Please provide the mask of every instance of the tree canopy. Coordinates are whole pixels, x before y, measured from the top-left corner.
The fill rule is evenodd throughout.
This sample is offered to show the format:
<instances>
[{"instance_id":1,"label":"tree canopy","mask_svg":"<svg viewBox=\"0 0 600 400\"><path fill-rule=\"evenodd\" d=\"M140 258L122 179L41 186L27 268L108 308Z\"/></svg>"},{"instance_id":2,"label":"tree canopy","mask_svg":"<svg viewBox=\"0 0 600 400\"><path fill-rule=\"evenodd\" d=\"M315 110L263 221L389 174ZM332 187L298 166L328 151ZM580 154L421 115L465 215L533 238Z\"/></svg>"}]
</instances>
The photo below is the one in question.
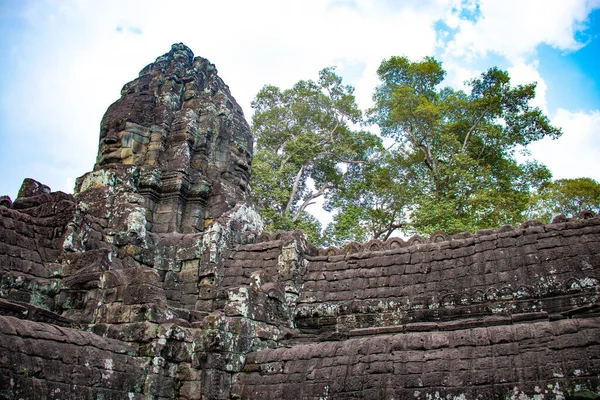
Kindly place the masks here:
<instances>
[{"instance_id":1,"label":"tree canopy","mask_svg":"<svg viewBox=\"0 0 600 400\"><path fill-rule=\"evenodd\" d=\"M352 86L342 85L342 80L331 67L320 71L318 81L304 80L297 82L292 88L284 90L268 85L261 89L251 104L255 111L252 126L256 140L252 179L254 197L270 230L304 228L313 242L320 243L320 225L305 209L319 198L326 197L342 183L348 165L365 163L372 149L378 147L380 140L377 136L367 132L354 131L350 125L361 122L362 114L356 104Z\"/></svg>"},{"instance_id":2,"label":"tree canopy","mask_svg":"<svg viewBox=\"0 0 600 400\"><path fill-rule=\"evenodd\" d=\"M539 220L547 223L551 221L552 217L562 213L567 218L572 218L585 211L591 211L597 214L600 213L600 184L592 178L577 178L575 179L561 179L546 183L539 188L532 198L532 206L530 212L530 218Z\"/></svg>"},{"instance_id":3,"label":"tree canopy","mask_svg":"<svg viewBox=\"0 0 600 400\"><path fill-rule=\"evenodd\" d=\"M380 146L377 153L378 157L372 158L370 163L353 167L351 173L347 174L342 190L336 192L328 205L328 209L336 212L333 223L328 225L325 232L328 244L341 246L351 241L363 242L372 239L386 240L395 232L406 229L416 186L410 170L404 159L392 157L389 151Z\"/></svg>"},{"instance_id":4,"label":"tree canopy","mask_svg":"<svg viewBox=\"0 0 600 400\"><path fill-rule=\"evenodd\" d=\"M394 139L398 145L393 150L393 156L403 160L414 176L413 182L418 186L410 216L410 230L427 234L440 229L450 234L462 231L473 231L522 221L529 204L530 189L549 179L551 173L543 166L536 163L518 164L515 153L533 141L547 137L558 138L562 132L553 126L539 108L529 105L535 94L535 84L511 86L509 74L494 67L467 82L468 92L440 86L445 76L441 63L430 57L414 63L404 57L393 57L383 61L378 71L381 82L374 95L375 107L370 111L371 121L378 124L383 135Z\"/></svg>"},{"instance_id":5,"label":"tree canopy","mask_svg":"<svg viewBox=\"0 0 600 400\"><path fill-rule=\"evenodd\" d=\"M373 94L374 106L368 112L368 123L379 126L381 136L356 128L363 120L350 86L344 84L333 68L322 69L317 81L303 80L286 90L273 86L264 86L251 104L255 111L252 125L256 139L252 176L254 197L270 230L300 228L305 230L314 244L343 245L351 241L385 240L396 232L427 234L440 230L450 234L520 223L533 215L546 217L552 213L574 214L586 207L600 212L598 183L589 179L551 181L551 174L545 166L534 161L519 163L516 156L520 152L526 153L529 143L548 137L557 138L563 132L553 126L541 110L531 105L537 84L512 85L508 72L493 67L466 83L464 91L442 86L446 74L440 62L429 56L417 62L404 57L392 57L382 62L377 72L381 82ZM321 235L321 225L305 209L319 198L323 198L325 210L332 211L334 220Z\"/></svg>"}]
</instances>

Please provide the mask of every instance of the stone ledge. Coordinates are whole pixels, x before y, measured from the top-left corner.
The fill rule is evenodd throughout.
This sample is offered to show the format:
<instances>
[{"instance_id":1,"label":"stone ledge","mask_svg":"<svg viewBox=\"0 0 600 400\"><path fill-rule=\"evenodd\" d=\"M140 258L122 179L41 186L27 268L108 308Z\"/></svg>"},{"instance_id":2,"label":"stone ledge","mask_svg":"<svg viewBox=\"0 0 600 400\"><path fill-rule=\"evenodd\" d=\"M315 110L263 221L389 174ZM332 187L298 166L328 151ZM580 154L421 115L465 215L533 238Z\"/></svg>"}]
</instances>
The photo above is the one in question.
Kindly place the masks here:
<instances>
[{"instance_id":1,"label":"stone ledge","mask_svg":"<svg viewBox=\"0 0 600 400\"><path fill-rule=\"evenodd\" d=\"M0 299L0 315L13 317L21 319L44 323L48 323L64 327L76 327L79 325L74 321L53 312L29 303L25 303L14 301L9 301L4 299Z\"/></svg>"},{"instance_id":2,"label":"stone ledge","mask_svg":"<svg viewBox=\"0 0 600 400\"><path fill-rule=\"evenodd\" d=\"M440 322L423 322L419 323L355 329L348 331L348 335L352 337L361 336L366 336L397 333L422 332L449 331L456 331L484 327L508 325L531 321L539 322L541 320L548 320L548 314L544 312L535 312L533 313L527 313L517 314L510 316L495 316L489 317L464 319L456 321Z\"/></svg>"}]
</instances>

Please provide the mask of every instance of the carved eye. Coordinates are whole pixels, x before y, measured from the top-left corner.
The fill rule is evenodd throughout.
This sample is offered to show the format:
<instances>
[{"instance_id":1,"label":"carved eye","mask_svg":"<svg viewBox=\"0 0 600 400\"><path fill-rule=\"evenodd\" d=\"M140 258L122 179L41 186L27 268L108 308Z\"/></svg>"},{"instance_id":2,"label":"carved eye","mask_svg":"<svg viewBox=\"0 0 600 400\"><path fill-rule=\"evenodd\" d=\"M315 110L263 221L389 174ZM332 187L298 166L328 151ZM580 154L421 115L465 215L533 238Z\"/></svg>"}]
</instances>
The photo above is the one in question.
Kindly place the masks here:
<instances>
[{"instance_id":1,"label":"carved eye","mask_svg":"<svg viewBox=\"0 0 600 400\"><path fill-rule=\"evenodd\" d=\"M102 139L106 137L109 129L108 128L104 123L101 126L100 135L100 139Z\"/></svg>"}]
</instances>

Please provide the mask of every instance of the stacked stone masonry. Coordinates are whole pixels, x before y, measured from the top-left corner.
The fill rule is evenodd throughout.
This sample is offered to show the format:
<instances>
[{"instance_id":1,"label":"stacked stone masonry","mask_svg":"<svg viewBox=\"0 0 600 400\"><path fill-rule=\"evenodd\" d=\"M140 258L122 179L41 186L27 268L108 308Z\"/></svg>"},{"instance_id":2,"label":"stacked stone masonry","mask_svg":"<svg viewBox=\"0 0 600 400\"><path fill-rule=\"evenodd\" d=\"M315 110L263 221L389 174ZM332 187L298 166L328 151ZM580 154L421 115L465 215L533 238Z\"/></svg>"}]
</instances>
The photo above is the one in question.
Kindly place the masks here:
<instances>
[{"instance_id":1,"label":"stacked stone masonry","mask_svg":"<svg viewBox=\"0 0 600 400\"><path fill-rule=\"evenodd\" d=\"M81 330L57 326L50 323L31 322L8 316L0 316L0 334L2 338L0 345L0 386L3 398L21 398L25 399L52 398L91 398L120 399L140 391L137 386L144 368L144 360L135 356L135 349L126 343L117 340L109 339Z\"/></svg>"},{"instance_id":2,"label":"stacked stone masonry","mask_svg":"<svg viewBox=\"0 0 600 400\"><path fill-rule=\"evenodd\" d=\"M287 348L261 350L250 354L243 373L236 375L233 393L241 398L279 399L284 398L314 399L323 398L356 399L449 398L509 398L514 395L527 394L535 398L556 398L574 393L576 388L596 388L598 384L600 349L600 325L597 320L582 319L482 327L466 329L440 324L427 331L411 331L411 326L394 334L377 334L340 341L300 344Z\"/></svg>"},{"instance_id":3,"label":"stacked stone masonry","mask_svg":"<svg viewBox=\"0 0 600 400\"><path fill-rule=\"evenodd\" d=\"M600 263L600 231L595 223L588 220L581 220L574 223L563 223L482 234L467 238L394 249L362 252L344 255L308 257L309 263L299 304L297 321L301 329L305 325L313 327L339 329L338 324L353 328L414 322L445 321L504 313L517 314L540 312L558 314L594 301L600 276L592 266Z\"/></svg>"},{"instance_id":4,"label":"stacked stone masonry","mask_svg":"<svg viewBox=\"0 0 600 400\"><path fill-rule=\"evenodd\" d=\"M530 221L518 228L506 227L450 237L438 232L427 239L419 237L351 244L343 248L315 249L301 232L262 233L263 224L249 198L252 136L242 112L212 65L182 44L175 44L170 51L142 70L138 78L124 86L119 100L110 106L101 123L98 157L94 169L77 180L74 195L58 192L27 178L16 200L0 197L0 399L149 399L505 399L599 398L600 394L600 307L598 296L600 265L600 218L587 212L572 220L559 216L549 226Z\"/></svg>"}]
</instances>

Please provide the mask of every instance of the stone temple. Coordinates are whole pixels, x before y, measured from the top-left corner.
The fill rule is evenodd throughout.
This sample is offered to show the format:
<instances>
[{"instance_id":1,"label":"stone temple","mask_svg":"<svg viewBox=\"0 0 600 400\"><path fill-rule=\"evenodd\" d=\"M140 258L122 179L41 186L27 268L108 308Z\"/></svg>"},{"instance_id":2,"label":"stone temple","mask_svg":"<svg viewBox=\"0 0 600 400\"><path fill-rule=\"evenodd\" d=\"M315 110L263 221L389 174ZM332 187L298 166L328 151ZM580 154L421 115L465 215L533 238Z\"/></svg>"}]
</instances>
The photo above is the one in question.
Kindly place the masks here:
<instances>
[{"instance_id":1,"label":"stone temple","mask_svg":"<svg viewBox=\"0 0 600 400\"><path fill-rule=\"evenodd\" d=\"M577 399L600 397L600 218L587 212L572 221L560 216L547 226L530 220L518 228L508 227L449 237L439 232L427 240L419 237L351 244L342 249L315 249L300 232L262 233L263 223L249 197L253 137L241 109L211 63L182 44L176 44L122 88L121 98L109 107L101 123L98 155L94 169L77 180L74 196L59 192L26 178L16 200L0 197L0 399Z\"/></svg>"}]
</instances>

